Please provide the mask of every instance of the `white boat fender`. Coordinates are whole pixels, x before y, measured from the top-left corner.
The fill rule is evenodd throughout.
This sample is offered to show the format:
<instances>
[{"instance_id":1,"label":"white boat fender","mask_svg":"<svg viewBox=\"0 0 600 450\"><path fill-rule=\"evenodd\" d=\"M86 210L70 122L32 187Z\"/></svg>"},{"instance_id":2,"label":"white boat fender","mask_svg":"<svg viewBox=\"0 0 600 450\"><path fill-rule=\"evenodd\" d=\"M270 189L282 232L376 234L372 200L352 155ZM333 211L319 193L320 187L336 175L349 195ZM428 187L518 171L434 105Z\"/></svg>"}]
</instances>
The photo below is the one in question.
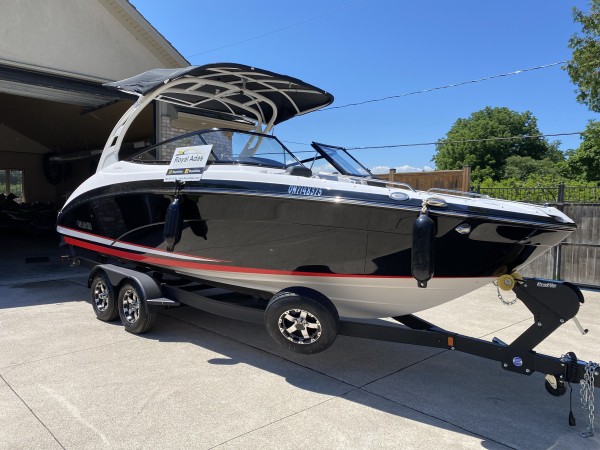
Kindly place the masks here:
<instances>
[{"instance_id":1,"label":"white boat fender","mask_svg":"<svg viewBox=\"0 0 600 450\"><path fill-rule=\"evenodd\" d=\"M420 214L414 223L413 228L412 250L411 257L411 273L418 283L418 287L423 288L427 288L427 282L434 276L434 242L436 231L436 226L434 220L429 215L425 201Z\"/></svg>"}]
</instances>

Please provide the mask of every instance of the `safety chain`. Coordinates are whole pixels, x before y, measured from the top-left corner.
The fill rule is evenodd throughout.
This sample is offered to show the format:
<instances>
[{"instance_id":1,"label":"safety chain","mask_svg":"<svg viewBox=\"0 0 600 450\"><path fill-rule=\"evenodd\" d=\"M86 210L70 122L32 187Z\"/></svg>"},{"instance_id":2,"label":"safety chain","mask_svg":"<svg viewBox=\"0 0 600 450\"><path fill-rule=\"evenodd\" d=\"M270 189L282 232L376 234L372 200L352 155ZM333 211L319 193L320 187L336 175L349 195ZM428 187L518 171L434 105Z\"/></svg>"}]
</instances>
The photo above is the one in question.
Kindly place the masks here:
<instances>
[{"instance_id":1,"label":"safety chain","mask_svg":"<svg viewBox=\"0 0 600 450\"><path fill-rule=\"evenodd\" d=\"M496 286L497 291L497 295L500 300L504 305L509 306L510 306L516 303L518 299L515 295L515 298L511 301L505 301L500 291L498 283L498 280L496 280L492 283Z\"/></svg>"},{"instance_id":2,"label":"safety chain","mask_svg":"<svg viewBox=\"0 0 600 450\"><path fill-rule=\"evenodd\" d=\"M599 364L589 361L585 366L584 378L580 381L581 389L581 403L583 410L588 412L589 424L588 429L584 432L580 432L581 437L587 438L594 435L594 380Z\"/></svg>"}]
</instances>

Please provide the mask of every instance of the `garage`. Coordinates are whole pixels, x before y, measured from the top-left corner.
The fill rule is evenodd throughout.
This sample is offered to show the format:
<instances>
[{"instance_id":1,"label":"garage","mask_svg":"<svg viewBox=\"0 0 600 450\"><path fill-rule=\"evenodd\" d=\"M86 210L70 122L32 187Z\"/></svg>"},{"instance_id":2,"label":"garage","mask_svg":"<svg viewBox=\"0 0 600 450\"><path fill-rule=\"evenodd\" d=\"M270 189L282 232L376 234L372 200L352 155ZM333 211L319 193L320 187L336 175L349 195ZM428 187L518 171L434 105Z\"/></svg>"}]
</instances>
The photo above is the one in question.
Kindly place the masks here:
<instances>
[{"instance_id":1,"label":"garage","mask_svg":"<svg viewBox=\"0 0 600 450\"><path fill-rule=\"evenodd\" d=\"M18 231L22 234L35 235L52 229L56 213L71 192L94 171L107 138L118 119L136 98L104 88L103 83L123 79L157 67L174 68L190 65L182 55L126 0L100 0L85 2L72 0L46 2L10 2L2 6L0 50L0 180L0 226L5 236L7 231ZM152 142L160 132L156 125L164 122L154 108L147 108L126 137L127 145L136 148Z\"/></svg>"}]
</instances>

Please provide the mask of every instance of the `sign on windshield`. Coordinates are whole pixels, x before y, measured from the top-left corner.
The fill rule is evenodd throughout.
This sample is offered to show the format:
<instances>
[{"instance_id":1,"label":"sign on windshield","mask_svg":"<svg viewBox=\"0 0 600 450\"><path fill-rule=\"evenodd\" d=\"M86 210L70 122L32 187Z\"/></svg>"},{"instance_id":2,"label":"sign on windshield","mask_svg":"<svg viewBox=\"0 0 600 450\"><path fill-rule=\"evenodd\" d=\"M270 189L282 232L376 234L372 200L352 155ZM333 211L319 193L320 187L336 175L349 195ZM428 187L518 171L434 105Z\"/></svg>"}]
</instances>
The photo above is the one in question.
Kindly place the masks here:
<instances>
[{"instance_id":1,"label":"sign on windshield","mask_svg":"<svg viewBox=\"0 0 600 450\"><path fill-rule=\"evenodd\" d=\"M180 147L175 149L174 153L164 178L164 182L185 181L200 181L213 145L199 145L201 146Z\"/></svg>"}]
</instances>

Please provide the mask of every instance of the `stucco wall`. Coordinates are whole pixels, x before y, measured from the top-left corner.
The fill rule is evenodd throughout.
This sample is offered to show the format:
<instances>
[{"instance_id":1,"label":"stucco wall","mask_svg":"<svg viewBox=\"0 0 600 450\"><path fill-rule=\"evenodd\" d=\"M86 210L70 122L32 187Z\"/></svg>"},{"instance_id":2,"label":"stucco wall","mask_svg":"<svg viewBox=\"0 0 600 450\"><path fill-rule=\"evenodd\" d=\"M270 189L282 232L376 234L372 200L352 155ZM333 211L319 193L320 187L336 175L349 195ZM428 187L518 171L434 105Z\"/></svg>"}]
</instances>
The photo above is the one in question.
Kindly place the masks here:
<instances>
[{"instance_id":1,"label":"stucco wall","mask_svg":"<svg viewBox=\"0 0 600 450\"><path fill-rule=\"evenodd\" d=\"M140 27L135 28L124 26L123 21L122 8L117 8L116 3L106 0L20 0L18 1L3 1L0 10L0 63L23 66L42 70L49 69L58 73L92 79L115 80L122 79L156 67L176 67L178 64L168 64L164 58L150 49L152 40L143 38L144 34L138 35Z\"/></svg>"}]
</instances>

